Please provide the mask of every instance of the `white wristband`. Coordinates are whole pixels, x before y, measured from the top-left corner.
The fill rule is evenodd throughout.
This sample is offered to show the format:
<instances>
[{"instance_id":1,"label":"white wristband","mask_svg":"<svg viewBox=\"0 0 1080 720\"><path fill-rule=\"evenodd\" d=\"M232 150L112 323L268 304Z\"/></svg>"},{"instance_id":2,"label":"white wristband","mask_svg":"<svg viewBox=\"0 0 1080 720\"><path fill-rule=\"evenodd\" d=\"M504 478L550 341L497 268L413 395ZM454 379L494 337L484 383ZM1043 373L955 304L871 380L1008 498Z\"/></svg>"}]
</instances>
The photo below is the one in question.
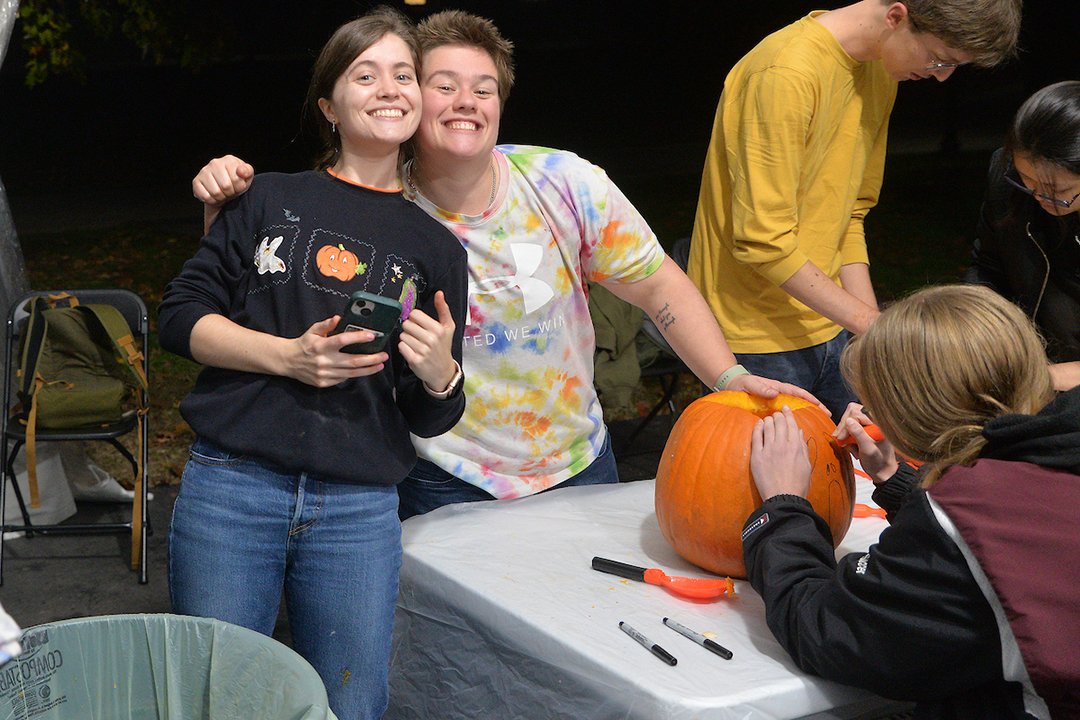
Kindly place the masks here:
<instances>
[{"instance_id":1,"label":"white wristband","mask_svg":"<svg viewBox=\"0 0 1080 720\"><path fill-rule=\"evenodd\" d=\"M724 391L731 380L738 376L746 374L750 374L748 370L740 364L735 364L719 376L712 387L713 391Z\"/></svg>"}]
</instances>

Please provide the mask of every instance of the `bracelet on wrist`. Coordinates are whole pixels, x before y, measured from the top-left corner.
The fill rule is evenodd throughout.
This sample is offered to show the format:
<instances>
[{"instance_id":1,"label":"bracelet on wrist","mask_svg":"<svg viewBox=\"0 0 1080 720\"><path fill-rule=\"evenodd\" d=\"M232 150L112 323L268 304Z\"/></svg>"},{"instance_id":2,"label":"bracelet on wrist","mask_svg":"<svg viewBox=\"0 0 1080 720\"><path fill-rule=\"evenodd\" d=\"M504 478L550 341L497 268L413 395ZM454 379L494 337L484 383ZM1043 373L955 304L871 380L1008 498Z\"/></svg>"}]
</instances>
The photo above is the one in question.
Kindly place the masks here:
<instances>
[{"instance_id":1,"label":"bracelet on wrist","mask_svg":"<svg viewBox=\"0 0 1080 720\"><path fill-rule=\"evenodd\" d=\"M450 397L460 384L463 378L463 373L459 364L455 360L455 372L445 389L437 391L433 389L425 382L423 383L425 388L429 395L439 399L446 399Z\"/></svg>"},{"instance_id":2,"label":"bracelet on wrist","mask_svg":"<svg viewBox=\"0 0 1080 720\"><path fill-rule=\"evenodd\" d=\"M748 370L740 364L735 364L722 373L717 379L712 388L713 391L721 391L726 389L728 385L735 377L746 374L750 374Z\"/></svg>"}]
</instances>

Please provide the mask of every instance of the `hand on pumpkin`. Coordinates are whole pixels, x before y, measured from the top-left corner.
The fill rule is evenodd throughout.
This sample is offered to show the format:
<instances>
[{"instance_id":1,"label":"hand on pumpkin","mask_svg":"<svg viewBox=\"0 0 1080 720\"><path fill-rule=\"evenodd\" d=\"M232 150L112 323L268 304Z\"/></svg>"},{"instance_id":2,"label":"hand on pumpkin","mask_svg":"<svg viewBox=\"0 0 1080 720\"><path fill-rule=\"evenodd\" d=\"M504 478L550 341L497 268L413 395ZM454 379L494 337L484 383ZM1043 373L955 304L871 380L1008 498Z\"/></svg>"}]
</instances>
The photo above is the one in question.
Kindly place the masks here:
<instances>
[{"instance_id":1,"label":"hand on pumpkin","mask_svg":"<svg viewBox=\"0 0 1080 720\"><path fill-rule=\"evenodd\" d=\"M777 495L786 494L795 495L805 498L809 491L811 472L807 442L790 409L786 405L781 411L756 422L752 433L750 467L755 484L763 501Z\"/></svg>"},{"instance_id":2,"label":"hand on pumpkin","mask_svg":"<svg viewBox=\"0 0 1080 720\"><path fill-rule=\"evenodd\" d=\"M247 191L250 186L254 173L253 167L236 156L228 155L213 159L201 169L191 183L194 197L204 203L204 232L208 232L210 226L216 218L223 204Z\"/></svg>"},{"instance_id":3,"label":"hand on pumpkin","mask_svg":"<svg viewBox=\"0 0 1080 720\"><path fill-rule=\"evenodd\" d=\"M816 397L804 389L795 385L751 374L744 374L732 378L724 389L744 392L766 398L774 398L781 394L786 394L804 399L815 404L829 416L829 411Z\"/></svg>"},{"instance_id":4,"label":"hand on pumpkin","mask_svg":"<svg viewBox=\"0 0 1080 720\"><path fill-rule=\"evenodd\" d=\"M871 424L872 420L865 412L863 406L858 403L849 403L833 434L838 441L852 436L857 444L847 446L852 455L858 458L863 469L876 484L884 482L896 473L899 463L894 448L887 439L876 442L863 430L863 426Z\"/></svg>"},{"instance_id":5,"label":"hand on pumpkin","mask_svg":"<svg viewBox=\"0 0 1080 720\"><path fill-rule=\"evenodd\" d=\"M389 357L386 352L370 354L353 354L340 351L347 345L373 340L374 334L367 330L344 332L331 335L341 318L337 315L312 325L303 335L290 341L285 357L284 375L313 386L322 388L331 387L348 379L372 375L382 370Z\"/></svg>"},{"instance_id":6,"label":"hand on pumpkin","mask_svg":"<svg viewBox=\"0 0 1080 720\"><path fill-rule=\"evenodd\" d=\"M402 356L416 375L432 390L440 391L447 387L456 372L457 367L451 353L451 346L456 326L442 290L435 292L434 303L438 318L433 318L421 310L414 308L402 325L398 348Z\"/></svg>"}]
</instances>

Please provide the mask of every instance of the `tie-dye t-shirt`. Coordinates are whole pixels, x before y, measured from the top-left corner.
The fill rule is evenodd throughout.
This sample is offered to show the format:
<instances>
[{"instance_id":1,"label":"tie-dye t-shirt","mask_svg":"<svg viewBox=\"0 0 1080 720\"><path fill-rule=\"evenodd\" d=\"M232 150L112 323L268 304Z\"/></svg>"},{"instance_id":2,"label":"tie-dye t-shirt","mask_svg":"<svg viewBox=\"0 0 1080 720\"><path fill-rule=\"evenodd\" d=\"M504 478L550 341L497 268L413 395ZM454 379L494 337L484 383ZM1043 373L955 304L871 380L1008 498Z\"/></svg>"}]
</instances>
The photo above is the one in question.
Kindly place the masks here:
<instances>
[{"instance_id":1,"label":"tie-dye t-shirt","mask_svg":"<svg viewBox=\"0 0 1080 720\"><path fill-rule=\"evenodd\" d=\"M528 146L503 145L493 152L503 183L494 204L480 216L444 212L410 187L405 194L455 233L467 251L469 271L469 315L464 335L463 364L467 400L465 414L453 430L435 438L413 438L419 455L452 474L502 499L533 494L558 484L587 468L597 457L607 436L602 410L593 385L594 332L587 304L587 282L635 282L657 271L666 255L646 222L601 169L568 152Z\"/></svg>"}]
</instances>

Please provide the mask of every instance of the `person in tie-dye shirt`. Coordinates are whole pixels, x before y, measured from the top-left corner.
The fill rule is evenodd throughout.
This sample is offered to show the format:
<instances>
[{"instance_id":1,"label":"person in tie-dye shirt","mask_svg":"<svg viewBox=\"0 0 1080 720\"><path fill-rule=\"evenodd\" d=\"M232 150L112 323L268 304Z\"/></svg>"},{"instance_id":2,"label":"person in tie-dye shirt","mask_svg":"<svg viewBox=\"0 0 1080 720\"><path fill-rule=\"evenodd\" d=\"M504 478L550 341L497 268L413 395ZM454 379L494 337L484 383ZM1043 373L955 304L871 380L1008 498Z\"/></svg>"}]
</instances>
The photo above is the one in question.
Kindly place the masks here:
<instances>
[{"instance_id":1,"label":"person in tie-dye shirt","mask_svg":"<svg viewBox=\"0 0 1080 720\"><path fill-rule=\"evenodd\" d=\"M570 485L618 482L617 469L593 380L594 332L587 301L587 282L597 282L649 314L677 353L706 385L773 396L780 391L812 398L798 387L747 374L737 363L700 293L663 249L643 218L601 169L568 152L530 146L496 145L501 112L513 82L512 47L490 21L462 11L442 11L420 23L422 119L414 139L416 158L405 166L405 195L456 233L468 253L470 292L462 360L468 400L464 416L452 430L434 439L413 438L420 461L398 488L402 519L454 502L515 498ZM216 206L244 189L253 168L230 156L212 161L195 179L196 197L206 202L210 219Z\"/></svg>"}]
</instances>

